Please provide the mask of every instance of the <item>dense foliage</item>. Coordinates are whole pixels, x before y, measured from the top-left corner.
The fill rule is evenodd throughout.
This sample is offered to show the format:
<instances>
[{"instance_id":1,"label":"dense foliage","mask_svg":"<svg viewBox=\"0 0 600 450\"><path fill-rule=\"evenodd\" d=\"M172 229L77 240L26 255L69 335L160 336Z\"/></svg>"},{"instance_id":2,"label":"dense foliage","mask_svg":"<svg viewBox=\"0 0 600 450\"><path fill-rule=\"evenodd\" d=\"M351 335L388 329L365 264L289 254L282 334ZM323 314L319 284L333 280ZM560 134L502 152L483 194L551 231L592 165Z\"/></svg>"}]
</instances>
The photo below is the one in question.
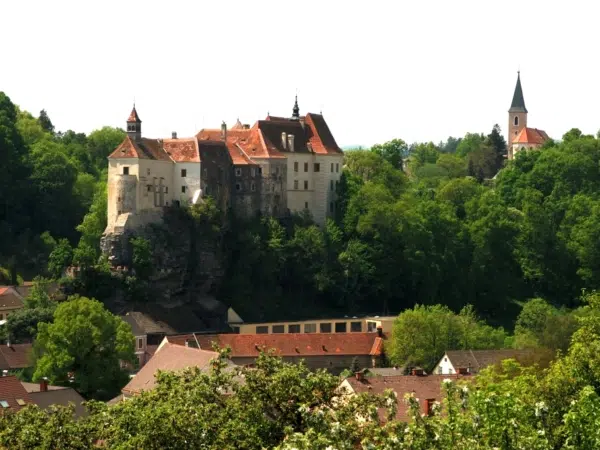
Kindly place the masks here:
<instances>
[{"instance_id":1,"label":"dense foliage","mask_svg":"<svg viewBox=\"0 0 600 450\"><path fill-rule=\"evenodd\" d=\"M448 450L463 449L592 450L600 447L600 295L593 293L585 296L583 314L577 319L579 327L566 354L544 370L520 367L514 360L505 361L501 368L488 368L468 381L454 378L443 381L443 399L433 404L430 417L423 415L420 403L424 401L407 392L405 399L390 391L378 397L368 393L354 395L340 388L340 379L323 371L311 372L304 365L288 364L268 354L260 355L254 368L243 367L233 368L227 362L228 351L224 350L207 373L193 368L177 374L167 372L159 373L157 387L113 406L91 402L89 416L74 421L69 409L57 408L45 412L32 405L16 414L7 413L0 418L0 446L13 449L42 448L82 449L97 446L122 449L236 448L245 449L373 449ZM395 420L397 408L408 410L409 423L402 423Z\"/></svg>"}]
</instances>

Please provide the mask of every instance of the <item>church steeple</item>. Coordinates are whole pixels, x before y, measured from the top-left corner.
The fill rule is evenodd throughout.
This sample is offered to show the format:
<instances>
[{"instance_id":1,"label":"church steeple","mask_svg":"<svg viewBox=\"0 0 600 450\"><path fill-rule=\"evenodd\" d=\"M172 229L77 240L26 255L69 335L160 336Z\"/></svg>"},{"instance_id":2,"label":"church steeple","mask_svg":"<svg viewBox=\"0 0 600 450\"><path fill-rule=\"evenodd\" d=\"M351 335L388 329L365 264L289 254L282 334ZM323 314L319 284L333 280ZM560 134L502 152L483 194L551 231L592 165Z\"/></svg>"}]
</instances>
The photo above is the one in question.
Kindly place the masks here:
<instances>
[{"instance_id":1,"label":"church steeple","mask_svg":"<svg viewBox=\"0 0 600 450\"><path fill-rule=\"evenodd\" d=\"M131 112L127 120L127 133L129 137L135 140L141 140L141 124L142 122L138 115L134 104Z\"/></svg>"},{"instance_id":2,"label":"church steeple","mask_svg":"<svg viewBox=\"0 0 600 450\"><path fill-rule=\"evenodd\" d=\"M293 109L293 113L291 119L294 120L298 120L300 119L298 102L297 99L297 94L295 97L295 101Z\"/></svg>"},{"instance_id":3,"label":"church steeple","mask_svg":"<svg viewBox=\"0 0 600 450\"><path fill-rule=\"evenodd\" d=\"M513 98L509 112L522 112L526 113L528 112L525 106L524 98L520 78L520 71L518 71L518 76Z\"/></svg>"}]
</instances>

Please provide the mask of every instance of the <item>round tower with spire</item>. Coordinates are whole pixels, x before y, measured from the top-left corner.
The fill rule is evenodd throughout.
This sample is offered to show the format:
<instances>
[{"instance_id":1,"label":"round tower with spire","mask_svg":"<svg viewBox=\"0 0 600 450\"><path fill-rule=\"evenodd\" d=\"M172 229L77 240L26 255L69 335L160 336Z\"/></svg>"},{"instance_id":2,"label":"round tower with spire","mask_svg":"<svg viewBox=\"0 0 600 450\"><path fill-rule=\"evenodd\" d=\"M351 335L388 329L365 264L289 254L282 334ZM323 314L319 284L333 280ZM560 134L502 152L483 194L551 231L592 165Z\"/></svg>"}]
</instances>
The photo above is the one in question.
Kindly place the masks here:
<instances>
[{"instance_id":1,"label":"round tower with spire","mask_svg":"<svg viewBox=\"0 0 600 450\"><path fill-rule=\"evenodd\" d=\"M520 71L518 71L518 76L516 85L510 109L509 108L508 140L507 138L508 144L509 159L511 156L513 142L521 130L527 126L527 116L528 112L525 106L524 98L520 78Z\"/></svg>"}]
</instances>

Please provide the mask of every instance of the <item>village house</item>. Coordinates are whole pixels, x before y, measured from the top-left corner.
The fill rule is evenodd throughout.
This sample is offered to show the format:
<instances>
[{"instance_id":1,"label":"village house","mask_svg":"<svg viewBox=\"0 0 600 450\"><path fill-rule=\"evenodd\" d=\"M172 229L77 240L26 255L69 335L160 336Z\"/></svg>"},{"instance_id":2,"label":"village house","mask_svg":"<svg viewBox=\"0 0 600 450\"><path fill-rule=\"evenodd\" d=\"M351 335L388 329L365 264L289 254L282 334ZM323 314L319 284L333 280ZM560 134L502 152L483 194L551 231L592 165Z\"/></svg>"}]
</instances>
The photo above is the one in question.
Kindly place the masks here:
<instances>
[{"instance_id":1,"label":"village house","mask_svg":"<svg viewBox=\"0 0 600 450\"><path fill-rule=\"evenodd\" d=\"M396 421L409 422L408 407L404 400L406 395L413 395L419 402L421 414L430 415L435 402L443 402L442 382L449 380L453 382L470 380L470 376L455 376L424 375L421 370L414 370L411 375L399 376L385 376L367 377L363 372L359 372L343 381L338 389L341 396L365 393L380 395L389 389L396 393L397 405ZM384 410L379 410L379 416L381 421L385 420Z\"/></svg>"},{"instance_id":2,"label":"village house","mask_svg":"<svg viewBox=\"0 0 600 450\"><path fill-rule=\"evenodd\" d=\"M384 333L391 333L396 316L369 316L359 317L349 317L305 320L299 321L286 321L251 323L241 323L230 322L230 325L234 332L240 334L286 334L309 333L374 333L380 330Z\"/></svg>"},{"instance_id":3,"label":"village house","mask_svg":"<svg viewBox=\"0 0 600 450\"><path fill-rule=\"evenodd\" d=\"M181 138L174 131L170 139L150 139L142 136L142 123L135 106L127 120L127 136L108 158L108 222L105 234L118 233L160 220L162 207L197 203L207 196L211 196L223 211L231 206L235 214L249 217L259 213L280 217L292 212L309 212L318 224L323 225L326 218L333 216L343 160L343 155L322 115L310 113L300 116L297 98L290 118L270 116L257 122L251 127L238 121L230 130L224 122L220 129L203 129L195 137Z\"/></svg>"},{"instance_id":4,"label":"village house","mask_svg":"<svg viewBox=\"0 0 600 450\"><path fill-rule=\"evenodd\" d=\"M49 385L47 379L43 378L39 383L20 382L28 393L33 403L42 409L49 410L53 406L65 406L74 405L74 417L78 418L86 416L89 413L84 405L85 400L78 392L71 388L60 386Z\"/></svg>"},{"instance_id":5,"label":"village house","mask_svg":"<svg viewBox=\"0 0 600 450\"><path fill-rule=\"evenodd\" d=\"M27 368L32 367L33 363L32 358L32 353L33 349L31 343L13 344L9 342L5 344L0 344L0 370L4 373L10 373Z\"/></svg>"},{"instance_id":6,"label":"village house","mask_svg":"<svg viewBox=\"0 0 600 450\"><path fill-rule=\"evenodd\" d=\"M0 322L6 320L9 314L20 309L24 307L23 297L17 290L14 286L0 286Z\"/></svg>"},{"instance_id":7,"label":"village house","mask_svg":"<svg viewBox=\"0 0 600 450\"><path fill-rule=\"evenodd\" d=\"M156 385L156 380L155 376L158 371L166 371L179 372L191 367L197 367L204 371L209 370L211 361L219 357L219 354L213 351L173 344L165 341L159 348L148 362L135 374L127 385L122 390L122 394L109 402L113 404L123 399L140 393L144 391L152 390Z\"/></svg>"},{"instance_id":8,"label":"village house","mask_svg":"<svg viewBox=\"0 0 600 450\"><path fill-rule=\"evenodd\" d=\"M377 367L384 363L385 356L383 347L385 336L379 333L321 333L301 334L288 335L272 334L230 334L208 335L195 334L175 336L166 336L161 346L167 343L190 347L196 347L201 349L212 350L214 345L218 348L231 348L230 358L234 364L244 366L252 366L261 352L271 351L275 355L290 363L298 363L302 361L311 369L326 369L334 374L338 374L354 365L363 368Z\"/></svg>"},{"instance_id":9,"label":"village house","mask_svg":"<svg viewBox=\"0 0 600 450\"><path fill-rule=\"evenodd\" d=\"M8 411L15 412L19 411L22 408L29 404L36 404L31 398L29 394L16 376L2 376L0 379L0 414L3 414Z\"/></svg>"},{"instance_id":10,"label":"village house","mask_svg":"<svg viewBox=\"0 0 600 450\"><path fill-rule=\"evenodd\" d=\"M522 364L529 365L534 363L532 350L499 349L501 350L450 350L445 353L433 370L433 374L473 374L478 372L488 366L500 364L503 360L510 359L514 359Z\"/></svg>"},{"instance_id":11,"label":"village house","mask_svg":"<svg viewBox=\"0 0 600 450\"><path fill-rule=\"evenodd\" d=\"M527 128L527 122L528 110L526 109L523 94L520 77L520 72L518 72L518 77L509 113L508 138L508 159L514 159L515 155L520 151L540 148L549 138L545 131L534 128Z\"/></svg>"}]
</instances>

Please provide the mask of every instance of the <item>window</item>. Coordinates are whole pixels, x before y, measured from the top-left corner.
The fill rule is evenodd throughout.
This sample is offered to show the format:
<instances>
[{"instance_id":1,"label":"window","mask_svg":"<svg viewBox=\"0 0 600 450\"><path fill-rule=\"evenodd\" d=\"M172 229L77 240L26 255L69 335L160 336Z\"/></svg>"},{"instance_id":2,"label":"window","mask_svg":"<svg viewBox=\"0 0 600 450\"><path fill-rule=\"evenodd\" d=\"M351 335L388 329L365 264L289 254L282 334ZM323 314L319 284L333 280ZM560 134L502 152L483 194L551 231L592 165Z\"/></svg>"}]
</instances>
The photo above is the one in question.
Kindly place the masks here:
<instances>
[{"instance_id":1,"label":"window","mask_svg":"<svg viewBox=\"0 0 600 450\"><path fill-rule=\"evenodd\" d=\"M256 187L255 182L251 182L251 190L253 193L256 189Z\"/></svg>"},{"instance_id":2,"label":"window","mask_svg":"<svg viewBox=\"0 0 600 450\"><path fill-rule=\"evenodd\" d=\"M26 402L22 399L16 399L17 404L20 406L25 406L26 404Z\"/></svg>"},{"instance_id":3,"label":"window","mask_svg":"<svg viewBox=\"0 0 600 450\"><path fill-rule=\"evenodd\" d=\"M238 192L242 190L242 187L240 183L236 183L235 187Z\"/></svg>"},{"instance_id":4,"label":"window","mask_svg":"<svg viewBox=\"0 0 600 450\"><path fill-rule=\"evenodd\" d=\"M305 202L305 204L304 208L307 209L308 209L308 202Z\"/></svg>"},{"instance_id":5,"label":"window","mask_svg":"<svg viewBox=\"0 0 600 450\"><path fill-rule=\"evenodd\" d=\"M205 195L209 195L210 190L208 185L205 185L204 188L204 193Z\"/></svg>"},{"instance_id":6,"label":"window","mask_svg":"<svg viewBox=\"0 0 600 450\"><path fill-rule=\"evenodd\" d=\"M0 406L2 406L4 408L8 408L9 406L8 402L5 400L0 400Z\"/></svg>"},{"instance_id":7,"label":"window","mask_svg":"<svg viewBox=\"0 0 600 450\"><path fill-rule=\"evenodd\" d=\"M186 177L187 175L187 170L185 169L181 169L181 177Z\"/></svg>"},{"instance_id":8,"label":"window","mask_svg":"<svg viewBox=\"0 0 600 450\"><path fill-rule=\"evenodd\" d=\"M268 334L268 326L256 326L256 334Z\"/></svg>"},{"instance_id":9,"label":"window","mask_svg":"<svg viewBox=\"0 0 600 450\"><path fill-rule=\"evenodd\" d=\"M255 169L254 167L250 169L251 175L251 177L255 177L256 173L256 167Z\"/></svg>"},{"instance_id":10,"label":"window","mask_svg":"<svg viewBox=\"0 0 600 450\"><path fill-rule=\"evenodd\" d=\"M299 167L299 163L298 162L294 162L294 172L298 172L299 169L298 165Z\"/></svg>"},{"instance_id":11,"label":"window","mask_svg":"<svg viewBox=\"0 0 600 450\"><path fill-rule=\"evenodd\" d=\"M313 324L305 324L304 327L304 333L316 333L316 324L312 323Z\"/></svg>"},{"instance_id":12,"label":"window","mask_svg":"<svg viewBox=\"0 0 600 450\"><path fill-rule=\"evenodd\" d=\"M331 323L320 323L320 332L323 333L331 333L332 329L332 327Z\"/></svg>"},{"instance_id":13,"label":"window","mask_svg":"<svg viewBox=\"0 0 600 450\"><path fill-rule=\"evenodd\" d=\"M240 177L242 174L242 169L240 168L236 168L235 171L235 175L236 177Z\"/></svg>"},{"instance_id":14,"label":"window","mask_svg":"<svg viewBox=\"0 0 600 450\"><path fill-rule=\"evenodd\" d=\"M335 323L335 332L338 333L343 333L347 332L347 323L345 322L339 322Z\"/></svg>"},{"instance_id":15,"label":"window","mask_svg":"<svg viewBox=\"0 0 600 450\"><path fill-rule=\"evenodd\" d=\"M372 321L367 321L367 332L375 332L377 328L377 326L376 322Z\"/></svg>"},{"instance_id":16,"label":"window","mask_svg":"<svg viewBox=\"0 0 600 450\"><path fill-rule=\"evenodd\" d=\"M304 190L308 190L308 180L305 180L304 183Z\"/></svg>"},{"instance_id":17,"label":"window","mask_svg":"<svg viewBox=\"0 0 600 450\"><path fill-rule=\"evenodd\" d=\"M320 163L314 163L314 172L320 172Z\"/></svg>"},{"instance_id":18,"label":"window","mask_svg":"<svg viewBox=\"0 0 600 450\"><path fill-rule=\"evenodd\" d=\"M340 190L339 189L339 181L336 180L335 182L335 186L334 191Z\"/></svg>"},{"instance_id":19,"label":"window","mask_svg":"<svg viewBox=\"0 0 600 450\"><path fill-rule=\"evenodd\" d=\"M275 167L275 175L279 175L279 167L277 167L279 166Z\"/></svg>"},{"instance_id":20,"label":"window","mask_svg":"<svg viewBox=\"0 0 600 450\"><path fill-rule=\"evenodd\" d=\"M288 332L291 333L300 333L300 325L298 324L288 325Z\"/></svg>"},{"instance_id":21,"label":"window","mask_svg":"<svg viewBox=\"0 0 600 450\"><path fill-rule=\"evenodd\" d=\"M350 331L353 332L362 332L362 322L358 321L356 321L350 323Z\"/></svg>"},{"instance_id":22,"label":"window","mask_svg":"<svg viewBox=\"0 0 600 450\"><path fill-rule=\"evenodd\" d=\"M514 125L517 126L519 125L519 120L518 116L515 116L514 119Z\"/></svg>"},{"instance_id":23,"label":"window","mask_svg":"<svg viewBox=\"0 0 600 450\"><path fill-rule=\"evenodd\" d=\"M181 188L181 192L184 193L186 192L186 186L182 186Z\"/></svg>"},{"instance_id":24,"label":"window","mask_svg":"<svg viewBox=\"0 0 600 450\"><path fill-rule=\"evenodd\" d=\"M339 173L339 163L336 163L336 173Z\"/></svg>"},{"instance_id":25,"label":"window","mask_svg":"<svg viewBox=\"0 0 600 450\"><path fill-rule=\"evenodd\" d=\"M444 362L448 362L448 358L446 356L444 359Z\"/></svg>"},{"instance_id":26,"label":"window","mask_svg":"<svg viewBox=\"0 0 600 450\"><path fill-rule=\"evenodd\" d=\"M125 166L124 168L123 166L123 174L125 175L129 175L129 167Z\"/></svg>"},{"instance_id":27,"label":"window","mask_svg":"<svg viewBox=\"0 0 600 450\"><path fill-rule=\"evenodd\" d=\"M168 186L165 186L165 193L168 194Z\"/></svg>"},{"instance_id":28,"label":"window","mask_svg":"<svg viewBox=\"0 0 600 450\"><path fill-rule=\"evenodd\" d=\"M331 171L333 174L334 170L334 163L331 163Z\"/></svg>"},{"instance_id":29,"label":"window","mask_svg":"<svg viewBox=\"0 0 600 450\"><path fill-rule=\"evenodd\" d=\"M333 213L334 211L334 204L335 203L331 202L329 204L329 209L330 213Z\"/></svg>"},{"instance_id":30,"label":"window","mask_svg":"<svg viewBox=\"0 0 600 450\"><path fill-rule=\"evenodd\" d=\"M262 173L262 169L260 166L258 169L258 174L261 175Z\"/></svg>"},{"instance_id":31,"label":"window","mask_svg":"<svg viewBox=\"0 0 600 450\"><path fill-rule=\"evenodd\" d=\"M142 349L143 347L143 340L142 338L138 338L138 349Z\"/></svg>"},{"instance_id":32,"label":"window","mask_svg":"<svg viewBox=\"0 0 600 450\"><path fill-rule=\"evenodd\" d=\"M152 192L152 185L147 185L147 192Z\"/></svg>"},{"instance_id":33,"label":"window","mask_svg":"<svg viewBox=\"0 0 600 450\"><path fill-rule=\"evenodd\" d=\"M151 172L149 167L147 170L147 175L150 175Z\"/></svg>"},{"instance_id":34,"label":"window","mask_svg":"<svg viewBox=\"0 0 600 450\"><path fill-rule=\"evenodd\" d=\"M308 162L305 162L304 165L304 172L308 172L309 165Z\"/></svg>"},{"instance_id":35,"label":"window","mask_svg":"<svg viewBox=\"0 0 600 450\"><path fill-rule=\"evenodd\" d=\"M438 368L438 374L442 374L443 372L443 370L441 366L439 367Z\"/></svg>"},{"instance_id":36,"label":"window","mask_svg":"<svg viewBox=\"0 0 600 450\"><path fill-rule=\"evenodd\" d=\"M279 334L284 333L285 331L285 326L283 325L273 325L272 328L272 333Z\"/></svg>"},{"instance_id":37,"label":"window","mask_svg":"<svg viewBox=\"0 0 600 450\"><path fill-rule=\"evenodd\" d=\"M205 179L208 175L208 173L207 168L205 168L204 167L203 172Z\"/></svg>"},{"instance_id":38,"label":"window","mask_svg":"<svg viewBox=\"0 0 600 450\"><path fill-rule=\"evenodd\" d=\"M297 190L298 188L298 180L294 180L294 189Z\"/></svg>"},{"instance_id":39,"label":"window","mask_svg":"<svg viewBox=\"0 0 600 450\"><path fill-rule=\"evenodd\" d=\"M330 180L330 190L333 191L334 191L334 180Z\"/></svg>"}]
</instances>

